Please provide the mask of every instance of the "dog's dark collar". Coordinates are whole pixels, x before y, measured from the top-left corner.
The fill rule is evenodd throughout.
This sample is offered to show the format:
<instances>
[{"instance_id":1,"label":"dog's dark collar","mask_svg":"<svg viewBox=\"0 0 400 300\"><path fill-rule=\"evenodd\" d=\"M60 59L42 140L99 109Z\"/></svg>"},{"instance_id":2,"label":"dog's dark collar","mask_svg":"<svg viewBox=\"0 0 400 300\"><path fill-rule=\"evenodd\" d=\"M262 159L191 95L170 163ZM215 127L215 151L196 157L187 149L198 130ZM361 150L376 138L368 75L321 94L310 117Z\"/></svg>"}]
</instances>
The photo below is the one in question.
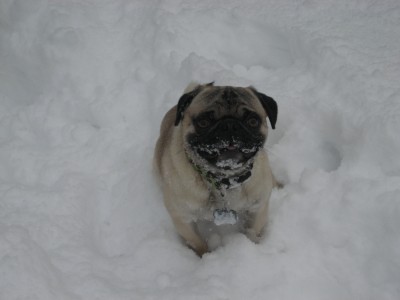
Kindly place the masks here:
<instances>
[{"instance_id":1,"label":"dog's dark collar","mask_svg":"<svg viewBox=\"0 0 400 300\"><path fill-rule=\"evenodd\" d=\"M253 161L249 162L242 172L231 175L227 175L226 173L219 171L214 172L207 170L196 164L193 160L188 157L189 161L193 166L196 171L200 174L203 179L209 183L212 188L220 192L220 194L223 198L225 195L225 191L239 186L243 183L250 178L253 165Z\"/></svg>"}]
</instances>

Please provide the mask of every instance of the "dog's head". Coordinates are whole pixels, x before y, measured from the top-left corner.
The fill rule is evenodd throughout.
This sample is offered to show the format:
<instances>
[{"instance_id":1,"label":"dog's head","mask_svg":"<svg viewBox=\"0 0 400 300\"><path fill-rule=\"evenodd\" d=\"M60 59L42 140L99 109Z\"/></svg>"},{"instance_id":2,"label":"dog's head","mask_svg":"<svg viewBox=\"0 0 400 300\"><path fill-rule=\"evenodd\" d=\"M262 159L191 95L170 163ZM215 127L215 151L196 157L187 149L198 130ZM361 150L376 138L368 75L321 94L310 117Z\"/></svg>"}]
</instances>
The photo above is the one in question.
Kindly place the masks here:
<instances>
[{"instance_id":1,"label":"dog's head","mask_svg":"<svg viewBox=\"0 0 400 300\"><path fill-rule=\"evenodd\" d=\"M277 119L277 104L272 98L261 93L252 87L247 88L226 86L215 86L211 83L193 87L180 98L177 107L175 126L181 126L184 137L185 149L191 160L223 170L233 170L239 168L256 155L259 149L262 148L266 139L268 130L266 118L269 118L273 130Z\"/></svg>"}]
</instances>

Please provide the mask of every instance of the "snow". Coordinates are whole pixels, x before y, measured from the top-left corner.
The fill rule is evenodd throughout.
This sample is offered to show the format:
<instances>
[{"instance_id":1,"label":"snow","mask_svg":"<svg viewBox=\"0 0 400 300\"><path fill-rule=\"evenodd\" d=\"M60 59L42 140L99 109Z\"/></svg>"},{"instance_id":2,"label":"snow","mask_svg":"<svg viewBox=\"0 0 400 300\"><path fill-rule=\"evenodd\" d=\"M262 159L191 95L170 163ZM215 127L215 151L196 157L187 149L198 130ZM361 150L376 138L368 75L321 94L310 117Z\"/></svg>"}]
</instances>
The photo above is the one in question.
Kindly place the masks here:
<instances>
[{"instance_id":1,"label":"snow","mask_svg":"<svg viewBox=\"0 0 400 300\"><path fill-rule=\"evenodd\" d=\"M334 299L400 299L400 90L398 82L400 75L400 5L397 0L311 1L263 0L203 1L175 0L145 1L104 0L94 1L1 0L0 8L0 299ZM162 202L162 197L151 172L152 154L162 116L178 99L187 84L193 80L232 85L253 86L277 100L279 112L276 130L270 130L267 147L273 171L285 187L272 193L267 235L257 246L240 234L228 236L224 245L200 259L179 240Z\"/></svg>"},{"instance_id":2,"label":"snow","mask_svg":"<svg viewBox=\"0 0 400 300\"><path fill-rule=\"evenodd\" d=\"M242 167L243 165L243 163L237 161L237 159L227 159L225 160L220 160L216 162L216 166L220 168L236 169Z\"/></svg>"},{"instance_id":3,"label":"snow","mask_svg":"<svg viewBox=\"0 0 400 300\"><path fill-rule=\"evenodd\" d=\"M233 225L237 223L237 219L238 219L236 212L232 210L220 209L216 209L213 214L214 216L214 224L218 226L224 225L226 224Z\"/></svg>"}]
</instances>

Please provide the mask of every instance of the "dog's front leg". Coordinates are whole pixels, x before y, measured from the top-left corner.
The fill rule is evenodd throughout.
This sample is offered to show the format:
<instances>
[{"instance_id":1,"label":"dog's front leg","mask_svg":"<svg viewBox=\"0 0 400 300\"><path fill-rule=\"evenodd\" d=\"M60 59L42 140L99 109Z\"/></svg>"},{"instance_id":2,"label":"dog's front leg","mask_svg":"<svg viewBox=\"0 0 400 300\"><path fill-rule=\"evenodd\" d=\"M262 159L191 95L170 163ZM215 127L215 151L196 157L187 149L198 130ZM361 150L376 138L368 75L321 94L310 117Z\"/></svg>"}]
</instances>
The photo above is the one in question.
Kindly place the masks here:
<instances>
[{"instance_id":1,"label":"dog's front leg","mask_svg":"<svg viewBox=\"0 0 400 300\"><path fill-rule=\"evenodd\" d=\"M194 224L183 221L181 217L177 215L172 215L173 222L180 236L185 240L186 244L196 252L199 257L201 257L206 253L209 251L207 243L202 239L200 235L196 232Z\"/></svg>"},{"instance_id":2,"label":"dog's front leg","mask_svg":"<svg viewBox=\"0 0 400 300\"><path fill-rule=\"evenodd\" d=\"M246 235L249 239L255 243L259 243L262 237L265 226L267 221L268 207L268 201L266 201L263 206L259 208L257 212L253 213L250 215L250 219L248 221L248 226L245 231Z\"/></svg>"}]
</instances>

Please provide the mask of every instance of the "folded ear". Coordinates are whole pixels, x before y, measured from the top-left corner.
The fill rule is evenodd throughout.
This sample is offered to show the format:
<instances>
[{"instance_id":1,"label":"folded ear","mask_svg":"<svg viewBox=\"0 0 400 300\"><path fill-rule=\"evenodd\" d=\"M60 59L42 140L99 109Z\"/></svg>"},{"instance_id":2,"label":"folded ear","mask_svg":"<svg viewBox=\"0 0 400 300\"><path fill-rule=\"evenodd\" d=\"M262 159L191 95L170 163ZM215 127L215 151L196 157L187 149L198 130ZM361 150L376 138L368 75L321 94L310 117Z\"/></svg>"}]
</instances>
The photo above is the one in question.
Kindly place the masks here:
<instances>
[{"instance_id":1,"label":"folded ear","mask_svg":"<svg viewBox=\"0 0 400 300\"><path fill-rule=\"evenodd\" d=\"M183 119L184 113L195 97L199 94L201 90L205 87L213 86L214 82L213 82L203 85L198 84L193 82L189 84L187 88L185 90L185 94L181 96L178 102L177 107L177 112L175 122L175 126L179 125L180 121Z\"/></svg>"},{"instance_id":2,"label":"folded ear","mask_svg":"<svg viewBox=\"0 0 400 300\"><path fill-rule=\"evenodd\" d=\"M177 105L177 110L175 122L175 126L179 125L180 122L183 118L184 111L185 111L192 101L195 95L193 95L193 92L192 92L182 95L180 98Z\"/></svg>"},{"instance_id":3,"label":"folded ear","mask_svg":"<svg viewBox=\"0 0 400 300\"><path fill-rule=\"evenodd\" d=\"M260 101L270 121L272 129L275 129L275 125L277 120L278 108L277 104L274 99L264 94L260 93L256 90L253 87L252 90Z\"/></svg>"}]
</instances>

